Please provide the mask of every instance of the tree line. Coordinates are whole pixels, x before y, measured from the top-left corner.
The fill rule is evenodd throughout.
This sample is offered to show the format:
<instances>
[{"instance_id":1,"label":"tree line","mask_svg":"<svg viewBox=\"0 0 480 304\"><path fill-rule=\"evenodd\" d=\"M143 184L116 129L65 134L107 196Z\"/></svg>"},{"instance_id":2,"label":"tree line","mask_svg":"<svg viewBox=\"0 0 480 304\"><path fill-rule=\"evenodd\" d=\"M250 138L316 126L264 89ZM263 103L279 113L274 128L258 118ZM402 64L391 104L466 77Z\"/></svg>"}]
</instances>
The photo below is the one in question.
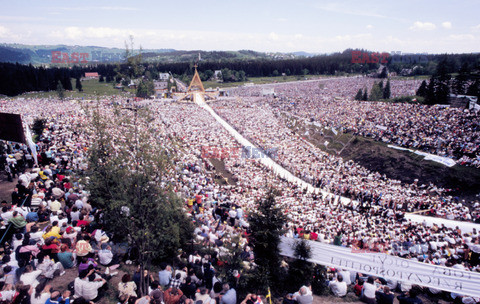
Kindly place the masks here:
<instances>
[{"instance_id":1,"label":"tree line","mask_svg":"<svg viewBox=\"0 0 480 304\"><path fill-rule=\"evenodd\" d=\"M138 56L132 56L127 62L116 64L96 64L85 66L75 66L71 68L43 67L6 63L0 63L0 94L12 96L31 91L43 91L56 90L58 81L60 81L65 90L71 90L70 78L77 79L83 76L85 72L98 72L106 82L114 82L119 83L123 80L143 76L150 80L158 79L159 73L170 73L175 77L185 80L194 75L193 62L170 62L148 63L138 61L139 70L131 70L131 61ZM210 79L215 71L222 70L222 81L244 81L249 77L264 77L284 75L295 75L302 76L307 74L324 75L341 75L353 73L360 74L375 74L381 63L353 63L352 56L352 49L343 51L345 52L318 56L283 60L261 59L240 60L236 59L224 59L204 61L199 61L198 70L202 80ZM406 60L390 57L382 70L383 75L386 71L400 73L406 69L409 71L409 75L433 75L437 72L440 62L446 74L463 73L462 77L469 73L469 77L478 79L480 67L480 54L451 54L447 55L425 55L426 60L421 62ZM455 89L461 89L464 85L464 81L456 84Z\"/></svg>"}]
</instances>

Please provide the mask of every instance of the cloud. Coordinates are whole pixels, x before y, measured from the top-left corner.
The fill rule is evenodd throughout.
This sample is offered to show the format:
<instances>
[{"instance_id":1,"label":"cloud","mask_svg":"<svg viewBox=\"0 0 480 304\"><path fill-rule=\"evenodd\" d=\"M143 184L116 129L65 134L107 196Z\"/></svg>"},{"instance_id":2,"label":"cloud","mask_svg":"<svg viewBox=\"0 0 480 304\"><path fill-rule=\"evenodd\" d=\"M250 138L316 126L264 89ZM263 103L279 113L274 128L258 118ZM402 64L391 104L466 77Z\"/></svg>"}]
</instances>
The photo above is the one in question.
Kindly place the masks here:
<instances>
[{"instance_id":1,"label":"cloud","mask_svg":"<svg viewBox=\"0 0 480 304\"><path fill-rule=\"evenodd\" d=\"M370 25L370 24L365 27L368 29L373 29L373 25Z\"/></svg>"},{"instance_id":2,"label":"cloud","mask_svg":"<svg viewBox=\"0 0 480 304\"><path fill-rule=\"evenodd\" d=\"M417 21L408 29L413 30L427 30L427 31L436 29L436 28L435 24L428 22L423 22Z\"/></svg>"},{"instance_id":3,"label":"cloud","mask_svg":"<svg viewBox=\"0 0 480 304\"><path fill-rule=\"evenodd\" d=\"M93 38L94 39L117 38L127 39L130 35L135 35L134 31L128 30L120 29L105 27L90 27L86 28L72 27L67 27L61 30L52 31L49 36L55 38L65 38L71 40L77 40L88 39ZM148 35L152 35L152 31L148 31Z\"/></svg>"},{"instance_id":4,"label":"cloud","mask_svg":"<svg viewBox=\"0 0 480 304\"><path fill-rule=\"evenodd\" d=\"M480 31L480 24L475 26L474 27L473 25L472 30L476 31Z\"/></svg>"},{"instance_id":5,"label":"cloud","mask_svg":"<svg viewBox=\"0 0 480 304\"><path fill-rule=\"evenodd\" d=\"M448 21L447 21L445 22L444 22L441 24L443 28L447 29L451 29L452 27L452 23Z\"/></svg>"},{"instance_id":6,"label":"cloud","mask_svg":"<svg viewBox=\"0 0 480 304\"><path fill-rule=\"evenodd\" d=\"M276 33L272 32L269 34L269 39L273 41L277 41L279 38L279 37Z\"/></svg>"},{"instance_id":7,"label":"cloud","mask_svg":"<svg viewBox=\"0 0 480 304\"><path fill-rule=\"evenodd\" d=\"M0 25L0 39L3 39L16 40L20 38L20 36L15 34L8 28Z\"/></svg>"},{"instance_id":8,"label":"cloud","mask_svg":"<svg viewBox=\"0 0 480 304\"><path fill-rule=\"evenodd\" d=\"M475 40L475 36L470 34L461 34L457 35L449 35L448 38L452 39L450 40L463 41L470 41Z\"/></svg>"}]
</instances>

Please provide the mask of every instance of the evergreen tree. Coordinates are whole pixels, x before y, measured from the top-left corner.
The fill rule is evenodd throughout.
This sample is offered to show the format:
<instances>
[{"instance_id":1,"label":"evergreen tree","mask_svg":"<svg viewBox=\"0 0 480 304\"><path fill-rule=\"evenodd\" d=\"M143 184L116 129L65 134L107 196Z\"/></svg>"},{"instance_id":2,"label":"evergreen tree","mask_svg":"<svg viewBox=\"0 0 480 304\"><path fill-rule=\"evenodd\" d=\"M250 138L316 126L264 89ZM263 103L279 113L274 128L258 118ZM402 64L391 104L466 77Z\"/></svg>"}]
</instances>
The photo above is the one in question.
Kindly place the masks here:
<instances>
[{"instance_id":1,"label":"evergreen tree","mask_svg":"<svg viewBox=\"0 0 480 304\"><path fill-rule=\"evenodd\" d=\"M435 95L436 103L445 104L449 103L450 87L450 81L451 77L447 70L448 64L446 59L440 62L437 67L437 70L434 77L436 81L434 83Z\"/></svg>"},{"instance_id":2,"label":"evergreen tree","mask_svg":"<svg viewBox=\"0 0 480 304\"><path fill-rule=\"evenodd\" d=\"M183 211L181 200L164 181L169 170L174 170L173 164L157 139L158 134L149 124L152 118L148 116L148 109L126 108L115 110L112 116L102 116L98 110L88 113L91 121L88 132L92 139L92 144L89 150L89 188L91 196L104 211L104 226L116 242L127 242L136 254L136 261L140 268L140 273L147 269L152 261L170 260L176 257L179 248L184 248L191 239L193 232L192 224ZM148 287L142 278L138 287L141 294L146 295ZM133 111L132 116L125 112Z\"/></svg>"},{"instance_id":3,"label":"evergreen tree","mask_svg":"<svg viewBox=\"0 0 480 304\"><path fill-rule=\"evenodd\" d=\"M367 101L368 99L368 93L366 88L364 88L364 91L362 99L363 101Z\"/></svg>"},{"instance_id":4,"label":"evergreen tree","mask_svg":"<svg viewBox=\"0 0 480 304\"><path fill-rule=\"evenodd\" d=\"M294 249L294 254L296 259L289 265L288 277L289 287L289 291L293 292L299 290L301 286L306 285L307 287L311 283L313 276L313 264L307 261L307 260L311 258L311 249L306 240L302 239L295 242L293 249Z\"/></svg>"},{"instance_id":5,"label":"evergreen tree","mask_svg":"<svg viewBox=\"0 0 480 304\"><path fill-rule=\"evenodd\" d=\"M362 89L359 89L357 93L358 94L356 94L354 99L359 101L362 100L363 96L362 91Z\"/></svg>"},{"instance_id":6,"label":"evergreen tree","mask_svg":"<svg viewBox=\"0 0 480 304\"><path fill-rule=\"evenodd\" d=\"M65 91L63 86L61 82L59 80L57 83L57 87L56 89L58 97L63 100L65 95Z\"/></svg>"},{"instance_id":7,"label":"evergreen tree","mask_svg":"<svg viewBox=\"0 0 480 304\"><path fill-rule=\"evenodd\" d=\"M75 84L76 89L80 92L83 91L82 85L80 79L80 77L77 77L76 80L76 86Z\"/></svg>"},{"instance_id":8,"label":"evergreen tree","mask_svg":"<svg viewBox=\"0 0 480 304\"><path fill-rule=\"evenodd\" d=\"M386 84L383 90L383 99L389 99L391 96L391 89L390 80L388 79Z\"/></svg>"},{"instance_id":9,"label":"evergreen tree","mask_svg":"<svg viewBox=\"0 0 480 304\"><path fill-rule=\"evenodd\" d=\"M426 80L423 80L420 86L416 92L416 94L417 96L426 97L427 93L427 84Z\"/></svg>"},{"instance_id":10,"label":"evergreen tree","mask_svg":"<svg viewBox=\"0 0 480 304\"><path fill-rule=\"evenodd\" d=\"M467 63L464 63L461 68L458 75L457 75L453 81L452 86L452 93L459 95L462 95L466 93L468 82L471 77L470 71L469 67Z\"/></svg>"},{"instance_id":11,"label":"evergreen tree","mask_svg":"<svg viewBox=\"0 0 480 304\"><path fill-rule=\"evenodd\" d=\"M435 104L436 103L435 88L435 83L436 81L434 77L432 76L429 82L426 92L425 99L425 103L431 105Z\"/></svg>"},{"instance_id":12,"label":"evergreen tree","mask_svg":"<svg viewBox=\"0 0 480 304\"><path fill-rule=\"evenodd\" d=\"M148 98L153 95L155 94L154 85L152 80L141 79L143 80L138 84L136 94L137 97Z\"/></svg>"},{"instance_id":13,"label":"evergreen tree","mask_svg":"<svg viewBox=\"0 0 480 304\"><path fill-rule=\"evenodd\" d=\"M253 247L255 258L255 262L257 265L255 282L260 292L265 293L268 287L274 289L279 286L280 277L278 275L280 268L280 262L281 262L279 245L280 243L280 237L283 233L283 228L286 218L280 207L276 206L274 192L271 190L267 197L258 202L258 207L256 212L250 214L248 219L251 231L250 241Z\"/></svg>"},{"instance_id":14,"label":"evergreen tree","mask_svg":"<svg viewBox=\"0 0 480 304\"><path fill-rule=\"evenodd\" d=\"M103 75L100 75L99 82L104 82L104 78Z\"/></svg>"},{"instance_id":15,"label":"evergreen tree","mask_svg":"<svg viewBox=\"0 0 480 304\"><path fill-rule=\"evenodd\" d=\"M373 101L377 101L383 98L383 94L382 89L381 89L379 84L378 83L374 83L370 92L369 100Z\"/></svg>"},{"instance_id":16,"label":"evergreen tree","mask_svg":"<svg viewBox=\"0 0 480 304\"><path fill-rule=\"evenodd\" d=\"M466 92L466 95L473 96L477 96L480 100L480 80L477 79L469 86Z\"/></svg>"},{"instance_id":17,"label":"evergreen tree","mask_svg":"<svg viewBox=\"0 0 480 304\"><path fill-rule=\"evenodd\" d=\"M32 127L32 131L37 135L37 139L38 138L42 135L45 128L46 119L39 118L35 118Z\"/></svg>"},{"instance_id":18,"label":"evergreen tree","mask_svg":"<svg viewBox=\"0 0 480 304\"><path fill-rule=\"evenodd\" d=\"M384 66L379 76L379 78L383 78L381 79L387 78L388 74L387 75L387 70L386 66Z\"/></svg>"}]
</instances>

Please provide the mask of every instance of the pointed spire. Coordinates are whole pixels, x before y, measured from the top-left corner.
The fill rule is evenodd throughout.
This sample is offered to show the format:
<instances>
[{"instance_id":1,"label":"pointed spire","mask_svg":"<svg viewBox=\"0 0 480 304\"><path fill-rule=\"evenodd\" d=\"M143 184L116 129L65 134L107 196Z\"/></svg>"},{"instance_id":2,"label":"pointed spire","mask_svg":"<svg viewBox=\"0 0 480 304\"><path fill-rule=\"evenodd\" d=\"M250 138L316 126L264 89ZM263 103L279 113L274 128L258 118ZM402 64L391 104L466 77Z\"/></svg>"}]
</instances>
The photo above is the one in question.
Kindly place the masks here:
<instances>
[{"instance_id":1,"label":"pointed spire","mask_svg":"<svg viewBox=\"0 0 480 304\"><path fill-rule=\"evenodd\" d=\"M194 65L195 71L195 72L191 82L188 88L187 93L189 92L196 91L205 92L203 85L198 73L197 68L197 64Z\"/></svg>"}]
</instances>

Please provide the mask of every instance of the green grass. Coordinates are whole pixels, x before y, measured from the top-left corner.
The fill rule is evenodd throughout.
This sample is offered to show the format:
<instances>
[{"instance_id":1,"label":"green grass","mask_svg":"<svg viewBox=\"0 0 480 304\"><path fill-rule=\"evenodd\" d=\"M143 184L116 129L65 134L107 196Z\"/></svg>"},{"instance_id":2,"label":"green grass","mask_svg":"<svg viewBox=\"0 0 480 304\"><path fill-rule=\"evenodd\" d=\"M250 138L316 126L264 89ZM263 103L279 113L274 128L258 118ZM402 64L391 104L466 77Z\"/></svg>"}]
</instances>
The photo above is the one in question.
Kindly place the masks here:
<instances>
[{"instance_id":1,"label":"green grass","mask_svg":"<svg viewBox=\"0 0 480 304\"><path fill-rule=\"evenodd\" d=\"M82 99L80 98L91 99L97 96L111 96L115 95L122 96L134 96L136 90L130 89L125 89L125 92L114 88L112 83L99 82L98 80L94 79L91 79L82 81L82 92L78 92L78 90L66 91L65 94L65 98L75 98ZM57 91L47 91L49 92L44 92L28 93L21 95L22 97L33 98L41 98L58 97ZM75 88L75 80L72 80L72 87Z\"/></svg>"}]
</instances>

